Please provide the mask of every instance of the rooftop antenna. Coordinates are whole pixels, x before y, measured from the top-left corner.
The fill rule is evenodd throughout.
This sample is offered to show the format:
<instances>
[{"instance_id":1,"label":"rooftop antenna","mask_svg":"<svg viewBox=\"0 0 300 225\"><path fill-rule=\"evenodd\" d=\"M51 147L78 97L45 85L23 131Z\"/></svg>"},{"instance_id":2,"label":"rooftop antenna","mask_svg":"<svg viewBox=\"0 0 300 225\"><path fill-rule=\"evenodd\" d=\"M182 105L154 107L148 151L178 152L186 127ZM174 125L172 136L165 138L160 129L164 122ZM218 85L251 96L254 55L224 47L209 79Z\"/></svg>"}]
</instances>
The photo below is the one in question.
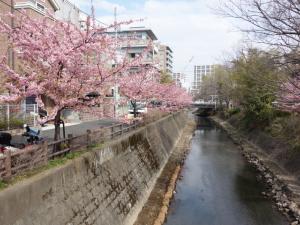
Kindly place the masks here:
<instances>
[{"instance_id":1,"label":"rooftop antenna","mask_svg":"<svg viewBox=\"0 0 300 225\"><path fill-rule=\"evenodd\" d=\"M92 15L92 19L93 25L95 28L96 24L96 20L94 7L93 0L91 0L91 9L92 13L91 11Z\"/></svg>"}]
</instances>

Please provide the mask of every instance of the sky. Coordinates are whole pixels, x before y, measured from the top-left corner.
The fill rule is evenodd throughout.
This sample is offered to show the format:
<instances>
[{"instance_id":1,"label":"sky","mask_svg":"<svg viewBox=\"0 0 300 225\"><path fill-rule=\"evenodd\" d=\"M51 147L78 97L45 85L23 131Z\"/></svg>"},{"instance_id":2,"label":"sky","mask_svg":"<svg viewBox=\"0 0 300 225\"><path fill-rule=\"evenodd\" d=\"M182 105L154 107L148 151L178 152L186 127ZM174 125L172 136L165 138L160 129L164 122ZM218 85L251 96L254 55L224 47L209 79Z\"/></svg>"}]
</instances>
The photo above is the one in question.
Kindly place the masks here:
<instances>
[{"instance_id":1,"label":"sky","mask_svg":"<svg viewBox=\"0 0 300 225\"><path fill-rule=\"evenodd\" d=\"M105 23L110 24L114 22L114 8L117 7L117 17L118 21L137 20L142 19L142 21L133 23L131 26L145 26L152 29L158 38L160 42L171 47L174 53L174 72L184 72L192 79L193 65L213 64L222 63L225 55L234 51L240 43L242 39L242 35L238 30L233 22L229 20L216 15L213 10L219 5L219 0L125 0L93 0L93 4L95 9L95 14L98 20ZM91 11L91 0L70 0L81 9L87 12ZM191 57L193 60L189 63Z\"/></svg>"}]
</instances>

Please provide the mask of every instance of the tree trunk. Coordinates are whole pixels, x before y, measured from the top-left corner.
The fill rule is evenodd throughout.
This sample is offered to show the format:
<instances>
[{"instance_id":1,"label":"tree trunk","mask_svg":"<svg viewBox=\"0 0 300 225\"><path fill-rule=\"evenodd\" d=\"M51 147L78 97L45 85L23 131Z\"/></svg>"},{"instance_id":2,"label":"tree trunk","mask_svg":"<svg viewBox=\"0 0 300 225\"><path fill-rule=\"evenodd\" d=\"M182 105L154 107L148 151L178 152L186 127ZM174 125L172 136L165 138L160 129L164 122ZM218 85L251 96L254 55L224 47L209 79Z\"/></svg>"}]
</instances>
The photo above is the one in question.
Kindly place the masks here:
<instances>
[{"instance_id":1,"label":"tree trunk","mask_svg":"<svg viewBox=\"0 0 300 225\"><path fill-rule=\"evenodd\" d=\"M228 100L224 101L226 102L226 108L229 109L230 103L230 101Z\"/></svg>"},{"instance_id":2,"label":"tree trunk","mask_svg":"<svg viewBox=\"0 0 300 225\"><path fill-rule=\"evenodd\" d=\"M134 118L138 117L137 116L137 105L136 101L131 101L132 106L133 108Z\"/></svg>"},{"instance_id":3,"label":"tree trunk","mask_svg":"<svg viewBox=\"0 0 300 225\"><path fill-rule=\"evenodd\" d=\"M55 141L60 139L60 125L61 115L61 111L58 111L56 116L55 117L54 124L55 128L54 139Z\"/></svg>"}]
</instances>

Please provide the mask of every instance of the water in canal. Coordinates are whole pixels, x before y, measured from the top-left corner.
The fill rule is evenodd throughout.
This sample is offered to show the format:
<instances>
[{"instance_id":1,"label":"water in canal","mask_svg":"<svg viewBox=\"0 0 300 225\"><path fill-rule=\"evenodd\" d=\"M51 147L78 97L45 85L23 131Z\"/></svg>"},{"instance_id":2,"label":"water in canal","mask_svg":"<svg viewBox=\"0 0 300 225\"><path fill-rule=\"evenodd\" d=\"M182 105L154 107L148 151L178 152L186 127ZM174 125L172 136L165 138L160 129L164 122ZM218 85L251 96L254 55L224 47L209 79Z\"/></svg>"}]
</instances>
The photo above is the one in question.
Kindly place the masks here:
<instances>
[{"instance_id":1,"label":"water in canal","mask_svg":"<svg viewBox=\"0 0 300 225\"><path fill-rule=\"evenodd\" d=\"M264 189L263 184L259 183L256 178L256 171L245 162L237 148L222 130L216 128L206 119L199 119L199 124L192 142L191 151L187 158L182 174L183 178L178 182L175 196L170 207L170 210L165 225L288 225L287 220L273 207L271 202L262 197L261 193Z\"/></svg>"}]
</instances>

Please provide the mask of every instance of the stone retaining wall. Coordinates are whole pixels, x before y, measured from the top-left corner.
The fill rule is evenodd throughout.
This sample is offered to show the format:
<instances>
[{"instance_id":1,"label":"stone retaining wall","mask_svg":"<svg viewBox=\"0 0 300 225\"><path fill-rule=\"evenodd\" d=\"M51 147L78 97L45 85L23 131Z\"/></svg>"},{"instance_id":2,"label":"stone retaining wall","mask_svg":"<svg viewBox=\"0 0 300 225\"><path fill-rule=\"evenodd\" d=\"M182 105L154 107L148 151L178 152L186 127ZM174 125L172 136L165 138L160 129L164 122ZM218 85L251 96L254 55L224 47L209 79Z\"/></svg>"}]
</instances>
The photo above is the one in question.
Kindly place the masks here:
<instances>
[{"instance_id":1,"label":"stone retaining wall","mask_svg":"<svg viewBox=\"0 0 300 225\"><path fill-rule=\"evenodd\" d=\"M125 225L133 223L148 197L154 185L156 180L167 161L187 121L187 114L183 112L169 116L136 131L116 141L101 149L88 152L81 157L61 167L53 169L26 180L0 192L0 225L77 225L81 224L90 225Z\"/></svg>"}]
</instances>

